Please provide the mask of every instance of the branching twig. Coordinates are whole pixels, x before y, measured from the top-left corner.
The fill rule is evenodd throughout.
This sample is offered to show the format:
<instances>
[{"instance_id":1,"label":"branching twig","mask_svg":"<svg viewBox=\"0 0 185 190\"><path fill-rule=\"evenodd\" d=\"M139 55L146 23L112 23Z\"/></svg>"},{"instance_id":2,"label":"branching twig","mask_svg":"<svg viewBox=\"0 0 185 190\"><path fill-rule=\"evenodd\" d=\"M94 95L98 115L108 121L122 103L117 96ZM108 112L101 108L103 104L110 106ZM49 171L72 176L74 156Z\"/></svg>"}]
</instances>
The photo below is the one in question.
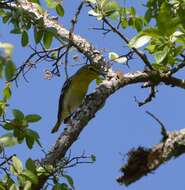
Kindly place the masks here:
<instances>
[{"instance_id":1,"label":"branching twig","mask_svg":"<svg viewBox=\"0 0 185 190\"><path fill-rule=\"evenodd\" d=\"M82 155L71 158L66 161L66 166L65 164L64 169L67 168L73 167L78 165L81 164L90 164L94 163L91 158L91 156L85 156L85 155L83 152ZM88 160L89 161L86 160L87 158Z\"/></svg>"},{"instance_id":2,"label":"branching twig","mask_svg":"<svg viewBox=\"0 0 185 190\"><path fill-rule=\"evenodd\" d=\"M68 43L68 45L65 52L65 70L66 78L68 78L67 66L68 60L68 54L70 47L71 49L73 39L73 35L76 23L77 23L78 19L79 16L81 11L84 4L83 0L80 4L74 17L71 21L71 28L69 32L69 39L70 39Z\"/></svg>"},{"instance_id":3,"label":"branching twig","mask_svg":"<svg viewBox=\"0 0 185 190\"><path fill-rule=\"evenodd\" d=\"M148 111L145 112L150 116L156 121L158 122L161 127L161 135L163 136L162 141L164 142L168 137L168 133L165 127L165 126L155 115Z\"/></svg>"},{"instance_id":4,"label":"branching twig","mask_svg":"<svg viewBox=\"0 0 185 190\"><path fill-rule=\"evenodd\" d=\"M181 79L170 76L150 69L150 72L137 72L126 74L119 78L114 76L109 80L105 80L102 85L97 88L95 92L85 98L83 103L77 111L72 114L71 119L72 126L68 126L66 131L61 134L52 150L41 160L41 165L50 164L55 167L60 161L60 160L65 158L66 153L71 146L78 138L80 134L89 121L92 119L108 98L120 88L133 84L146 82L150 81L155 84L160 82L164 82L164 84L176 86L185 89L185 81ZM69 38L69 31L63 27L63 26L47 17L44 17L37 9L34 4L29 2L25 3L20 1L21 6L15 3L3 7L7 9L11 9L15 10L20 8L26 12L34 14L35 21L43 19L44 26L42 27L47 28L52 27L56 28L57 34L59 36L66 41L70 41L75 48L86 56L90 62L103 66L107 64L102 54L90 43L85 39L79 36L74 34L72 39ZM39 183L32 188L32 190L37 190L42 188L50 176L40 175L38 178ZM174 155L172 151L171 154L163 155L161 156L163 162L170 158ZM148 64L146 57L138 51L138 53L147 66L147 62ZM172 145L176 146L179 141L179 139L174 142L170 138L169 141L171 143L175 142ZM159 166L160 162L155 165L155 168ZM135 172L133 174L137 174L137 167ZM182 144L178 146L182 148ZM166 150L173 150L171 149L163 149ZM144 176L146 172L143 174Z\"/></svg>"},{"instance_id":5,"label":"branching twig","mask_svg":"<svg viewBox=\"0 0 185 190\"><path fill-rule=\"evenodd\" d=\"M123 39L123 41L127 44L129 44L129 40L116 28L105 18L103 18L103 20L112 30L114 32ZM133 51L142 59L146 66L152 70L153 70L153 69L147 57L144 53L139 50L135 48L132 48Z\"/></svg>"},{"instance_id":6,"label":"branching twig","mask_svg":"<svg viewBox=\"0 0 185 190\"><path fill-rule=\"evenodd\" d=\"M65 54L60 55L61 50L65 48L66 46L67 45L63 45L57 48L47 49L47 51L41 43L42 50L38 51L38 50L30 46L33 52L20 67L17 68L17 71L14 76L9 82L16 81L20 74L22 73L23 76L26 81L28 80L25 77L25 75L41 61L47 59L49 59L46 61L54 61L55 59L55 63L52 66L54 67L51 73L54 74L58 75L59 72L58 63L64 55ZM52 57L52 55L55 51L56 52L58 53L56 58ZM34 58L37 57L37 58L35 61Z\"/></svg>"},{"instance_id":7,"label":"branching twig","mask_svg":"<svg viewBox=\"0 0 185 190\"><path fill-rule=\"evenodd\" d=\"M172 75L176 73L180 70L185 67L185 61L183 61L183 62L179 64L173 68L167 73L170 75Z\"/></svg>"},{"instance_id":8,"label":"branching twig","mask_svg":"<svg viewBox=\"0 0 185 190\"><path fill-rule=\"evenodd\" d=\"M156 95L156 91L157 92L154 85L153 84L150 88L150 93L148 97L142 102L138 101L136 97L134 97L136 102L137 102L138 106L140 107L152 101L153 97L154 99Z\"/></svg>"}]
</instances>

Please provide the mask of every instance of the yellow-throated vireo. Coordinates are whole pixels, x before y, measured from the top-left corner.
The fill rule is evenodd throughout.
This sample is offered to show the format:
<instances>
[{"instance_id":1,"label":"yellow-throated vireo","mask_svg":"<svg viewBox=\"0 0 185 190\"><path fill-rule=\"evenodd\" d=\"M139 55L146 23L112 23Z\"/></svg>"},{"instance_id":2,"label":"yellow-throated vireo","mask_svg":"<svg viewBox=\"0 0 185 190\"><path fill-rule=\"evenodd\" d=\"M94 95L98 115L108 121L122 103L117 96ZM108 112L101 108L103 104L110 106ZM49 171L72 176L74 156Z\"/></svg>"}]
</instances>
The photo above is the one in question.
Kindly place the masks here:
<instances>
[{"instance_id":1,"label":"yellow-throated vireo","mask_svg":"<svg viewBox=\"0 0 185 190\"><path fill-rule=\"evenodd\" d=\"M63 86L59 100L58 111L58 116L57 121L54 127L51 132L53 133L57 132L62 122L70 116L81 104L87 92L90 83L101 75L105 76L105 72L99 70L101 69L93 65L86 65L81 68L72 76L68 79L66 81Z\"/></svg>"}]
</instances>

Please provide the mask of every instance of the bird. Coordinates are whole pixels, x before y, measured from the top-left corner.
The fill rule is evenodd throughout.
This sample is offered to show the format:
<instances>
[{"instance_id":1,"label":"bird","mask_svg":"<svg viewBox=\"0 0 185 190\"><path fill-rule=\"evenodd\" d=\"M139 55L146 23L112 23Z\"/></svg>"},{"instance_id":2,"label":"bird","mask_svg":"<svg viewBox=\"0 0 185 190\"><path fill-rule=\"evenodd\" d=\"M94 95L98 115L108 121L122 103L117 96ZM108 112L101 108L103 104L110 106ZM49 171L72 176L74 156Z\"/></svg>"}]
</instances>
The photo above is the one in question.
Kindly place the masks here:
<instances>
[{"instance_id":1,"label":"bird","mask_svg":"<svg viewBox=\"0 0 185 190\"><path fill-rule=\"evenodd\" d=\"M106 73L106 72L94 65L90 64L86 64L86 65L80 68L76 73L66 80L62 88L59 100L58 109L57 121L52 130L51 129L51 133L53 133L57 132L63 121L67 120L71 115L81 104L88 90L88 88L90 84L93 80L98 79L100 75L104 77L105 77Z\"/></svg>"}]
</instances>

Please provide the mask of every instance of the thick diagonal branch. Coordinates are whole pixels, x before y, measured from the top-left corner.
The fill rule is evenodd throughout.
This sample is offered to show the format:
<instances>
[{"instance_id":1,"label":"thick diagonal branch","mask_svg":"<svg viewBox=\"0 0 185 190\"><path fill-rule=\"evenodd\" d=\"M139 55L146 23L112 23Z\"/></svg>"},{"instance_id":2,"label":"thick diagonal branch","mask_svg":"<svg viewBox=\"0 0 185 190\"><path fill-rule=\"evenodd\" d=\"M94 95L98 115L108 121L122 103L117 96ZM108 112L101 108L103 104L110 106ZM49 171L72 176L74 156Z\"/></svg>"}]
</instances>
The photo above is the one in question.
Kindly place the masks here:
<instances>
[{"instance_id":1,"label":"thick diagonal branch","mask_svg":"<svg viewBox=\"0 0 185 190\"><path fill-rule=\"evenodd\" d=\"M41 19L43 20L43 27L46 29L51 28L55 28L56 33L53 33L60 39L69 42L69 43L88 58L90 62L95 64L102 65L102 66L107 64L101 53L90 43L85 39L78 35L72 34L70 34L70 31L63 27L59 22L51 18L46 11L44 12L40 12L40 11L36 5L36 4L26 1L19 1L19 3L14 2L8 3L4 3L0 2L0 8L8 9L12 10L21 9L28 14L30 14L30 19L34 20L35 22Z\"/></svg>"},{"instance_id":2,"label":"thick diagonal branch","mask_svg":"<svg viewBox=\"0 0 185 190\"><path fill-rule=\"evenodd\" d=\"M41 162L43 164L48 164L57 165L64 156L73 143L77 140L80 134L87 124L95 115L98 110L100 110L109 96L119 89L127 86L131 84L141 83L143 82L150 81L158 83L160 81L165 81L167 85L174 85L177 80L177 86L181 88L185 89L185 82L183 79L180 83L180 79L174 78L170 78L162 74L155 72L151 72L150 74L143 72L136 72L131 74L121 75L123 76L115 74L111 80L107 80L103 82L103 84L98 87L95 92L87 96L84 101L80 108L72 116L69 125L65 131L61 134L53 148L51 150ZM41 188L48 178L45 176L41 176L39 184ZM39 189L38 185L35 189Z\"/></svg>"},{"instance_id":3,"label":"thick diagonal branch","mask_svg":"<svg viewBox=\"0 0 185 190\"><path fill-rule=\"evenodd\" d=\"M111 79L110 78L97 88L95 92L86 97L83 103L79 109L72 115L69 126L67 128L60 136L51 151L42 159L41 164L50 164L56 166L65 155L68 150L71 146L77 139L79 135L84 128L87 124L95 115L98 110L101 109L107 98L120 88L122 88L128 85L133 84L145 82L150 82L155 85L159 84L161 81L167 85L176 86L185 89L185 81L177 78L174 78L166 74L160 73L156 71L151 71L147 73L145 72L137 72L125 75L119 75L115 72ZM78 35L72 34L73 36L71 39L69 36L69 31L66 29L55 20L49 17L48 13L40 13L36 6L30 2L24 1L19 1L19 4L14 3L4 4L0 1L0 8L15 9L22 9L28 13L30 13L35 20L43 19L43 24L46 29L51 27L56 29L56 33L57 37L67 41L71 44L82 53L93 63L98 65L103 66L107 64L101 53L92 45L86 40ZM38 190L42 188L47 180L48 180L49 176L40 175L39 178L39 184L35 185L31 190Z\"/></svg>"},{"instance_id":4,"label":"thick diagonal branch","mask_svg":"<svg viewBox=\"0 0 185 190\"><path fill-rule=\"evenodd\" d=\"M182 80L180 84L180 79L168 77L162 74L160 75L159 73L155 72L151 72L150 74L143 72L136 72L130 74L119 76L115 73L114 78L113 76L111 80L108 80L104 81L99 87L98 86L95 92L87 96L84 101L80 108L72 115L68 128L61 134L57 142L51 151L46 157L43 161L43 162L48 163L54 165L56 165L59 160L63 157L68 149L74 142L78 137L80 133L87 124L95 115L98 110L101 109L103 104L105 103L106 99L116 91L121 88L128 86L128 85L150 81L154 82L154 77L157 83L164 80L167 85L173 85L177 80L177 85L174 85L184 89L185 89L185 81Z\"/></svg>"}]
</instances>

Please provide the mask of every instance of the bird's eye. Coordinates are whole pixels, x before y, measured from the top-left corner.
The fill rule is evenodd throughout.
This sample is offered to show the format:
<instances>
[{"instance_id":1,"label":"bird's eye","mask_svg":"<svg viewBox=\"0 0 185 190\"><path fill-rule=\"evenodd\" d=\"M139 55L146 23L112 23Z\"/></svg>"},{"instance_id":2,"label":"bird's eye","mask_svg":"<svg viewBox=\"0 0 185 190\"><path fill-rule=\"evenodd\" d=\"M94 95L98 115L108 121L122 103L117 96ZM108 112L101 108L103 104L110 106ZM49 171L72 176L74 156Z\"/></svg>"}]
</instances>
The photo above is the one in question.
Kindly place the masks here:
<instances>
[{"instance_id":1,"label":"bird's eye","mask_svg":"<svg viewBox=\"0 0 185 190\"><path fill-rule=\"evenodd\" d=\"M89 67L89 70L94 71L94 68L93 67Z\"/></svg>"}]
</instances>

